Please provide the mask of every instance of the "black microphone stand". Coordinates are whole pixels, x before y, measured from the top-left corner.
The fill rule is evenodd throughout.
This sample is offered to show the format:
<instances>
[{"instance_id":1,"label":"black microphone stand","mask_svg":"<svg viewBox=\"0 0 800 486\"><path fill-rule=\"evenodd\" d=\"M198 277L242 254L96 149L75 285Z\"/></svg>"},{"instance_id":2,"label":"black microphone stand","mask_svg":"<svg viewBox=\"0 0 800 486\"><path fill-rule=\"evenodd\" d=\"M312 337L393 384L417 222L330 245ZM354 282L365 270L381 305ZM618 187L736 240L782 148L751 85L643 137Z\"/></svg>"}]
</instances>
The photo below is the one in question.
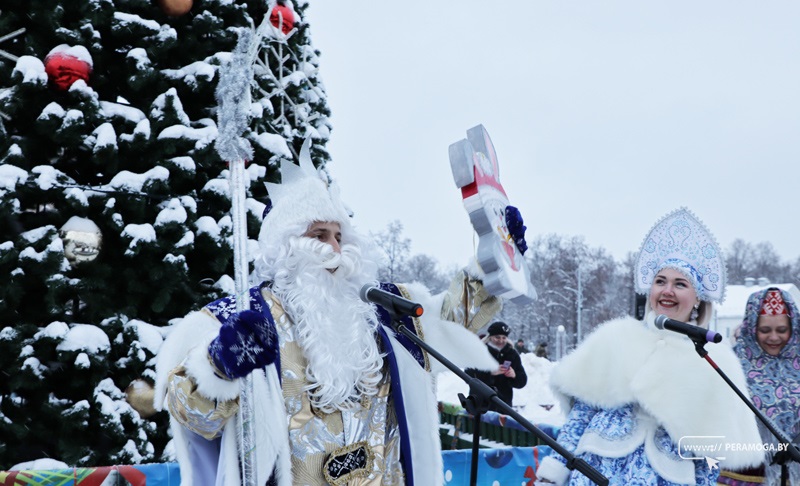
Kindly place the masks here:
<instances>
[{"instance_id":1,"label":"black microphone stand","mask_svg":"<svg viewBox=\"0 0 800 486\"><path fill-rule=\"evenodd\" d=\"M571 470L577 469L597 485L604 486L609 485L609 480L586 462L568 451L551 437L519 414L497 396L496 392L483 382L470 376L409 330L401 320L402 314L398 315L394 309L385 307L391 318L394 329L405 336L427 352L469 385L470 395L465 398L462 394L458 394L465 409L472 414L474 423L470 486L476 486L477 477L480 421L480 417L489 407L489 403L494 403L499 410L515 419L519 423L556 452L567 459L566 466Z\"/></svg>"},{"instance_id":2,"label":"black microphone stand","mask_svg":"<svg viewBox=\"0 0 800 486\"><path fill-rule=\"evenodd\" d=\"M781 465L781 486L788 484L788 462L792 461L796 462L800 462L800 451L784 433L778 429L772 421L768 418L757 408L752 403L718 366L711 358L704 346L707 342L697 339L692 339L695 345L695 348L700 357L705 359L712 367L734 391L739 397L743 401L779 442L779 449L781 445L785 447L780 453L775 456L776 462Z\"/></svg>"}]
</instances>

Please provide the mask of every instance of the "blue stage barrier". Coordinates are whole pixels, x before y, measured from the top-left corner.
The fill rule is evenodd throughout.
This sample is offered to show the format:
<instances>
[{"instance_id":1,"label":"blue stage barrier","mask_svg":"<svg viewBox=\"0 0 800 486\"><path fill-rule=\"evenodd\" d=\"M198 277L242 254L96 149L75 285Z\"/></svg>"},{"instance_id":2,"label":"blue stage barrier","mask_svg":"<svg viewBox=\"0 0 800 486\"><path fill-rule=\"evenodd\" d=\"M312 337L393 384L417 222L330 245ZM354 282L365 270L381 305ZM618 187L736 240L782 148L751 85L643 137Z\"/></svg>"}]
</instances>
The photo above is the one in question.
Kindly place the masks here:
<instances>
[{"instance_id":1,"label":"blue stage barrier","mask_svg":"<svg viewBox=\"0 0 800 486\"><path fill-rule=\"evenodd\" d=\"M162 463L127 466L114 466L41 471L0 471L0 486L101 486L180 486L180 473L177 463ZM546 445L536 447L514 447L499 449L480 449L479 455L477 484L523 485L532 486L535 479L535 471L541 459L553 452ZM471 450L443 451L445 486L469 485L471 463Z\"/></svg>"}]
</instances>

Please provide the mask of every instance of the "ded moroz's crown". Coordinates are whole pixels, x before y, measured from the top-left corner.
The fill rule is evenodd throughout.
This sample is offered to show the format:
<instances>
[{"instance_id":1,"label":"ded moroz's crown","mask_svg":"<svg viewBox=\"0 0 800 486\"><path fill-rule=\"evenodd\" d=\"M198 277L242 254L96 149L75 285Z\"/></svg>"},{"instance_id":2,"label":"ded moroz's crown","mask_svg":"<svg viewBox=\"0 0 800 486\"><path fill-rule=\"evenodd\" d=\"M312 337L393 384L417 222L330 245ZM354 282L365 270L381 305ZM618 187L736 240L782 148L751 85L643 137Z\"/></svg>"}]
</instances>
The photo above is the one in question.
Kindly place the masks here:
<instances>
[{"instance_id":1,"label":"ded moroz's crown","mask_svg":"<svg viewBox=\"0 0 800 486\"><path fill-rule=\"evenodd\" d=\"M317 221L328 222L338 222L342 228L343 239L350 229L350 213L340 198L338 187L328 180L326 171L315 169L310 156L311 138L304 142L300 153L299 166L289 161L283 161L280 166L281 183L265 183L271 202L266 208L258 242L269 247L283 244L291 236L299 236L305 232L309 225Z\"/></svg>"}]
</instances>

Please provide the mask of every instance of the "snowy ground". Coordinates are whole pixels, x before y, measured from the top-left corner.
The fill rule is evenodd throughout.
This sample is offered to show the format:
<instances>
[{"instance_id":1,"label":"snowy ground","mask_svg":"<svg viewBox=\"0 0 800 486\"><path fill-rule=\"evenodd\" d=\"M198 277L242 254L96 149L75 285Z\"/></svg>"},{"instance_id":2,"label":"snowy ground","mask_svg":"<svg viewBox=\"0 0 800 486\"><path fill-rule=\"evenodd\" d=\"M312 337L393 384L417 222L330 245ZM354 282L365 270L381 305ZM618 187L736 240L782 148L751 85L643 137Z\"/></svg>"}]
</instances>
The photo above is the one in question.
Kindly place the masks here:
<instances>
[{"instance_id":1,"label":"snowy ground","mask_svg":"<svg viewBox=\"0 0 800 486\"><path fill-rule=\"evenodd\" d=\"M565 421L565 417L548 384L549 376L554 363L546 359L538 357L531 353L521 354L523 365L528 376L528 384L523 388L514 390L513 404L519 413L534 424L548 424L560 427ZM448 371L437 376L437 397L440 401L459 405L458 392L468 396L468 387L459 377Z\"/></svg>"}]
</instances>

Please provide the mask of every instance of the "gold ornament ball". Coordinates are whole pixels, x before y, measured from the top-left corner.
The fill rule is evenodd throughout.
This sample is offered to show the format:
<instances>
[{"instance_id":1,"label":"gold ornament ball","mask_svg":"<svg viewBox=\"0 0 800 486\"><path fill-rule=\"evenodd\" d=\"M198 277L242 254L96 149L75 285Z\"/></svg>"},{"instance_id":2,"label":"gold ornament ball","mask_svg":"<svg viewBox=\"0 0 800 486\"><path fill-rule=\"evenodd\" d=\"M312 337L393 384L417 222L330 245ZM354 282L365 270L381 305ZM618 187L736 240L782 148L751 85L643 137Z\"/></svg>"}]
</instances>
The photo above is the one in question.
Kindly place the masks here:
<instances>
[{"instance_id":1,"label":"gold ornament ball","mask_svg":"<svg viewBox=\"0 0 800 486\"><path fill-rule=\"evenodd\" d=\"M89 262L95 260L99 254L102 246L102 233L95 223L88 219L74 216L59 229L59 234L63 242L65 256L70 263L74 263Z\"/></svg>"},{"instance_id":2,"label":"gold ornament ball","mask_svg":"<svg viewBox=\"0 0 800 486\"><path fill-rule=\"evenodd\" d=\"M136 410L143 419L149 418L157 413L153 405L154 395L154 388L149 382L142 379L137 379L132 381L125 391L126 396L126 400L134 410Z\"/></svg>"},{"instance_id":3,"label":"gold ornament ball","mask_svg":"<svg viewBox=\"0 0 800 486\"><path fill-rule=\"evenodd\" d=\"M175 17L184 15L190 11L193 5L193 0L158 0L159 5L166 15Z\"/></svg>"}]
</instances>

